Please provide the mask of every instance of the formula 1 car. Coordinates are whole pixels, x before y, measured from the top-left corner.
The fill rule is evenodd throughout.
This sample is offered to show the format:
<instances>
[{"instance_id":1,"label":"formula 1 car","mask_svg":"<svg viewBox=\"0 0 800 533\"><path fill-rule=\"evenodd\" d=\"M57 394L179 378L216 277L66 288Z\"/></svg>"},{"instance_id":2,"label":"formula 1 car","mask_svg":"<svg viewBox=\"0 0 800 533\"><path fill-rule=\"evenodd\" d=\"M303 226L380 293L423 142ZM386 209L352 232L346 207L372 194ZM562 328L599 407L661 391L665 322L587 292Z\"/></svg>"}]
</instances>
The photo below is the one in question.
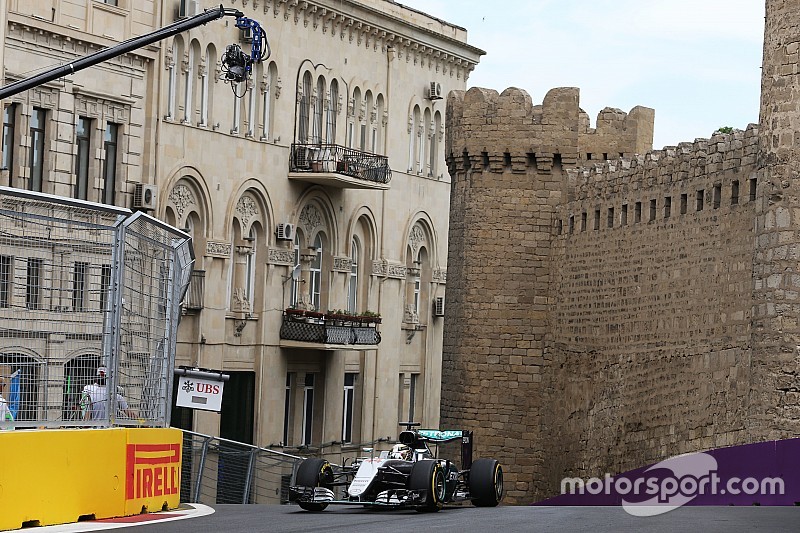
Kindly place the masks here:
<instances>
[{"instance_id":1,"label":"formula 1 car","mask_svg":"<svg viewBox=\"0 0 800 533\"><path fill-rule=\"evenodd\" d=\"M331 504L358 505L375 508L413 508L421 512L436 512L446 503L469 501L477 507L490 507L498 505L504 493L502 468L497 460L485 458L472 460L473 435L472 431L443 431L424 429L411 429L420 423L400 423L407 428L398 437L398 443L389 451L382 451L379 457L363 457L355 459L348 465L334 465L321 458L305 458L300 464L289 492L289 501L308 511L321 511ZM438 453L438 444L461 440L461 469L449 460L437 458L428 445L435 444Z\"/></svg>"}]
</instances>

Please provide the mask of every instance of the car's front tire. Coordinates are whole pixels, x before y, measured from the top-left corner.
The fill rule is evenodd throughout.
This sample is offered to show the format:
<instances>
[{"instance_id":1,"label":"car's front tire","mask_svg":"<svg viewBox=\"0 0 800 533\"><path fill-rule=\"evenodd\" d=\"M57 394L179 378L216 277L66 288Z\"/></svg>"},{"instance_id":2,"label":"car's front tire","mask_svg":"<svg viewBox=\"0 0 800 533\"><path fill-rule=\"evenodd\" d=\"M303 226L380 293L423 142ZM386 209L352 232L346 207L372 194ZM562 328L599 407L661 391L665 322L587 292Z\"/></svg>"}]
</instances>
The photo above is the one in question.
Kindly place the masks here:
<instances>
[{"instance_id":1,"label":"car's front tire","mask_svg":"<svg viewBox=\"0 0 800 533\"><path fill-rule=\"evenodd\" d=\"M469 478L469 487L473 505L479 507L492 507L497 506L502 499L504 493L502 468L497 460L482 458L474 461L470 469Z\"/></svg>"},{"instance_id":2,"label":"car's front tire","mask_svg":"<svg viewBox=\"0 0 800 533\"><path fill-rule=\"evenodd\" d=\"M409 490L424 490L426 495L425 502L417 510L421 512L437 512L442 506L446 492L445 475L441 467L437 461L433 460L423 460L413 463L408 485Z\"/></svg>"},{"instance_id":3,"label":"car's front tire","mask_svg":"<svg viewBox=\"0 0 800 533\"><path fill-rule=\"evenodd\" d=\"M302 461L298 468L295 480L295 485L299 487L308 488L323 487L331 489L334 477L332 467L326 460L317 458L310 458ZM325 503L307 502L297 501L298 505L304 510L317 512L325 509L329 505Z\"/></svg>"}]
</instances>

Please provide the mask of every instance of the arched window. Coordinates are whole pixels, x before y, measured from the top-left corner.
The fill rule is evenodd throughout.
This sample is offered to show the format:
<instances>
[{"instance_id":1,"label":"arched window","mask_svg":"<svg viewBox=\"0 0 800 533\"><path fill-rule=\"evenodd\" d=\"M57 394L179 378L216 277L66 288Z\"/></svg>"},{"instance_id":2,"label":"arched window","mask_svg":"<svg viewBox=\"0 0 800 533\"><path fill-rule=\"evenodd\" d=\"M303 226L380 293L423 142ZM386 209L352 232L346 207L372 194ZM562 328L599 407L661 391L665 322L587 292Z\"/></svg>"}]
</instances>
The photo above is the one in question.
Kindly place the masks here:
<instances>
[{"instance_id":1,"label":"arched window","mask_svg":"<svg viewBox=\"0 0 800 533\"><path fill-rule=\"evenodd\" d=\"M385 107L383 95L379 94L376 100L376 122L375 126L376 132L376 145L374 149L376 153L385 154L384 145L385 147L384 138L384 129L383 120Z\"/></svg>"},{"instance_id":2,"label":"arched window","mask_svg":"<svg viewBox=\"0 0 800 533\"><path fill-rule=\"evenodd\" d=\"M209 117L209 81L208 70L210 66L209 50L207 48L204 55L202 68L200 74L200 107L199 126L207 126Z\"/></svg>"},{"instance_id":3,"label":"arched window","mask_svg":"<svg viewBox=\"0 0 800 533\"><path fill-rule=\"evenodd\" d=\"M187 68L185 73L184 112L182 123L191 124L192 122L192 101L195 66L195 44L194 42L189 46L188 53L188 57Z\"/></svg>"},{"instance_id":4,"label":"arched window","mask_svg":"<svg viewBox=\"0 0 800 533\"><path fill-rule=\"evenodd\" d=\"M263 84L262 105L262 127L261 140L269 140L273 138L272 125L273 109L275 97L277 75L275 63L270 63L267 69L266 79Z\"/></svg>"},{"instance_id":5,"label":"arched window","mask_svg":"<svg viewBox=\"0 0 800 533\"><path fill-rule=\"evenodd\" d=\"M351 242L351 265L348 289L348 311L355 314L358 310L358 292L359 270L359 265L360 253L358 241L355 237Z\"/></svg>"},{"instance_id":6,"label":"arched window","mask_svg":"<svg viewBox=\"0 0 800 533\"><path fill-rule=\"evenodd\" d=\"M299 107L298 139L298 143L305 144L309 143L309 120L312 79L310 72L306 72L304 75L300 95L300 99L298 103Z\"/></svg>"},{"instance_id":7,"label":"arched window","mask_svg":"<svg viewBox=\"0 0 800 533\"><path fill-rule=\"evenodd\" d=\"M44 365L32 357L21 353L0 354L0 369L5 377L16 376L12 379L17 380L19 391L17 403L8 402L15 420L19 422L41 420L43 406L40 401L40 391L47 388L40 382L41 374Z\"/></svg>"},{"instance_id":8,"label":"arched window","mask_svg":"<svg viewBox=\"0 0 800 533\"><path fill-rule=\"evenodd\" d=\"M430 166L429 170L430 176L434 177L438 176L439 145L438 138L439 140L439 132L441 128L441 113L436 111L433 126L433 130L430 137L430 147L429 152L430 162Z\"/></svg>"},{"instance_id":9,"label":"arched window","mask_svg":"<svg viewBox=\"0 0 800 533\"><path fill-rule=\"evenodd\" d=\"M421 262L419 256L415 259L414 263L416 267L413 276L413 299L414 311L419 314L420 307L421 285Z\"/></svg>"},{"instance_id":10,"label":"arched window","mask_svg":"<svg viewBox=\"0 0 800 533\"><path fill-rule=\"evenodd\" d=\"M316 89L316 93L313 99L314 104L313 117L313 121L312 142L318 144L322 142L323 128L323 123L325 96L325 82L324 78L320 76L317 81Z\"/></svg>"},{"instance_id":11,"label":"arched window","mask_svg":"<svg viewBox=\"0 0 800 533\"><path fill-rule=\"evenodd\" d=\"M174 119L176 115L175 104L176 106L177 83L178 79L177 74L177 65L180 60L181 49L179 41L177 38L172 41L171 54L171 59L168 63L168 68L169 72L168 79L167 112L167 119Z\"/></svg>"},{"instance_id":12,"label":"arched window","mask_svg":"<svg viewBox=\"0 0 800 533\"><path fill-rule=\"evenodd\" d=\"M375 138L373 128L373 120L374 115L372 91L367 91L365 95L365 105L364 120L361 127L361 147L362 151L370 151L374 153L375 149Z\"/></svg>"},{"instance_id":13,"label":"arched window","mask_svg":"<svg viewBox=\"0 0 800 533\"><path fill-rule=\"evenodd\" d=\"M250 246L250 252L246 255L245 282L245 291L247 299L251 306L251 311L255 295L255 273L256 267L255 263L257 246L257 234L252 226L246 239Z\"/></svg>"},{"instance_id":14,"label":"arched window","mask_svg":"<svg viewBox=\"0 0 800 533\"><path fill-rule=\"evenodd\" d=\"M426 158L426 146L428 143L428 135L430 134L431 124L431 116L430 109L426 108L424 112L423 121L420 127L419 138L419 162L418 173L425 176L429 175L428 166L429 161Z\"/></svg>"},{"instance_id":15,"label":"arched window","mask_svg":"<svg viewBox=\"0 0 800 533\"><path fill-rule=\"evenodd\" d=\"M418 130L420 122L420 111L419 106L415 106L412 113L410 126L409 151L409 161L408 172L413 173L417 167L418 143Z\"/></svg>"},{"instance_id":16,"label":"arched window","mask_svg":"<svg viewBox=\"0 0 800 533\"><path fill-rule=\"evenodd\" d=\"M355 138L356 132L360 118L361 96L361 92L359 87L354 87L351 103L352 107L352 114L349 119L348 126L348 130L347 147L355 147L357 142Z\"/></svg>"},{"instance_id":17,"label":"arched window","mask_svg":"<svg viewBox=\"0 0 800 533\"><path fill-rule=\"evenodd\" d=\"M327 121L326 142L329 144L336 144L336 131L338 108L338 84L335 79L330 82L329 99L327 113Z\"/></svg>"},{"instance_id":18,"label":"arched window","mask_svg":"<svg viewBox=\"0 0 800 533\"><path fill-rule=\"evenodd\" d=\"M316 250L316 254L310 266L310 279L311 283L310 292L311 302L315 310L320 310L322 281L322 268L323 246L322 238L320 234L315 237L314 246Z\"/></svg>"},{"instance_id":19,"label":"arched window","mask_svg":"<svg viewBox=\"0 0 800 533\"><path fill-rule=\"evenodd\" d=\"M245 134L248 137L253 137L256 129L257 105L257 93L255 85L256 81L262 77L263 66L259 63L253 67L253 75L246 81L246 90L248 95L247 102L248 102L247 109L246 127Z\"/></svg>"},{"instance_id":20,"label":"arched window","mask_svg":"<svg viewBox=\"0 0 800 533\"><path fill-rule=\"evenodd\" d=\"M299 289L299 284L301 283L300 276L300 235L296 234L293 246L294 256L294 265L292 279L290 301L290 307L296 307L299 301L300 292Z\"/></svg>"}]
</instances>

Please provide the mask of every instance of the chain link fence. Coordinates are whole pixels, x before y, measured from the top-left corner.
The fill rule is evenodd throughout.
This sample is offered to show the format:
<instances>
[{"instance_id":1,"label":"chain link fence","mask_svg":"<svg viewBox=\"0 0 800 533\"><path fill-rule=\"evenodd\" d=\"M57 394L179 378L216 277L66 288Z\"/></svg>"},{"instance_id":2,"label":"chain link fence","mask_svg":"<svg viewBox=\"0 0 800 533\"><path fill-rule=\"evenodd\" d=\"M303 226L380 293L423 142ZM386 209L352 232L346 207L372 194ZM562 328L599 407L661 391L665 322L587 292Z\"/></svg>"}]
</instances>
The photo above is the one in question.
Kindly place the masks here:
<instances>
[{"instance_id":1,"label":"chain link fence","mask_svg":"<svg viewBox=\"0 0 800 533\"><path fill-rule=\"evenodd\" d=\"M194 259L189 236L143 213L105 205L10 188L0 187L0 396L13 421L4 420L1 428L133 425L164 428L169 417L176 333L181 301L191 276Z\"/></svg>"}]
</instances>

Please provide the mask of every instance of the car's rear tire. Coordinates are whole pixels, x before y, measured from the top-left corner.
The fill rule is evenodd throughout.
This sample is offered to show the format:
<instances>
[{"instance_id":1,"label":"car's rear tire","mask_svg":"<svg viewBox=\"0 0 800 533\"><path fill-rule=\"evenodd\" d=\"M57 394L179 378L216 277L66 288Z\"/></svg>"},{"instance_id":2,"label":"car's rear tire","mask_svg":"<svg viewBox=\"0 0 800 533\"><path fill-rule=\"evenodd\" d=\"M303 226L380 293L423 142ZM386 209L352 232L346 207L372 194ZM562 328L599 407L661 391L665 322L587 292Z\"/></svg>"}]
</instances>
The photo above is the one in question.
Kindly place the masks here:
<instances>
[{"instance_id":1,"label":"car's rear tire","mask_svg":"<svg viewBox=\"0 0 800 533\"><path fill-rule=\"evenodd\" d=\"M333 470L330 464L327 460L316 458L310 458L302 461L297 471L295 479L295 485L299 487L310 488L320 487L331 488L333 483ZM305 502L299 501L298 504L303 510L319 512L323 510L329 505L326 503Z\"/></svg>"},{"instance_id":2,"label":"car's rear tire","mask_svg":"<svg viewBox=\"0 0 800 533\"><path fill-rule=\"evenodd\" d=\"M446 490L445 474L437 461L433 460L421 460L413 464L408 484L409 490L424 490L426 495L424 504L416 509L421 512L437 512L441 508L445 498Z\"/></svg>"},{"instance_id":3,"label":"car's rear tire","mask_svg":"<svg viewBox=\"0 0 800 533\"><path fill-rule=\"evenodd\" d=\"M482 458L474 461L470 469L469 478L469 487L473 505L479 507L492 507L497 506L502 499L504 493L502 468L497 460Z\"/></svg>"}]
</instances>

